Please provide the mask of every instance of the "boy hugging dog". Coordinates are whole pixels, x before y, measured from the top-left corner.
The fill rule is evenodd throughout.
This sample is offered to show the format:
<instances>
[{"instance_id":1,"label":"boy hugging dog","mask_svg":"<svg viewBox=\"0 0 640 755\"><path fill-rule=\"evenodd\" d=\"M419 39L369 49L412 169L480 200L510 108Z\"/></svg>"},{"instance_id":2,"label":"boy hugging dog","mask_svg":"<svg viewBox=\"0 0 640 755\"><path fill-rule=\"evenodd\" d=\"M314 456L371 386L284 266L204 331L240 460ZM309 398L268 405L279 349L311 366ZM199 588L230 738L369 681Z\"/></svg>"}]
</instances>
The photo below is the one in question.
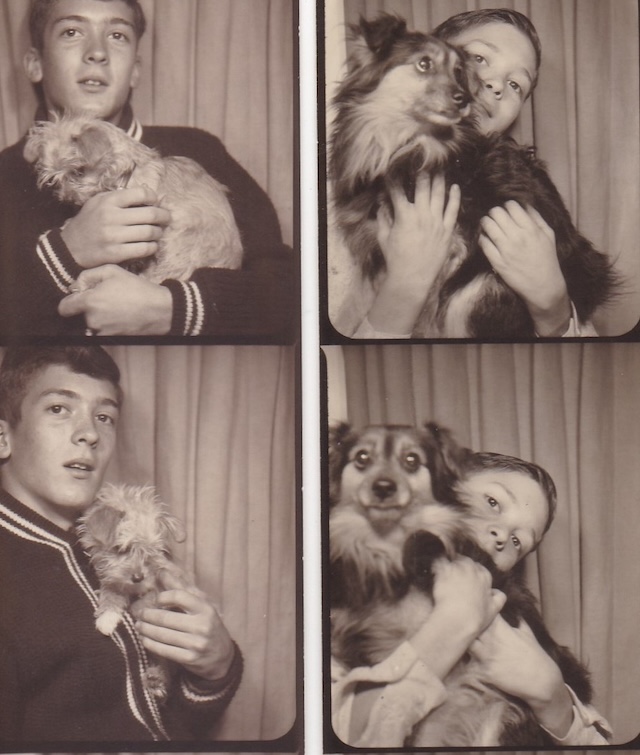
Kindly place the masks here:
<instances>
[{"instance_id":1,"label":"boy hugging dog","mask_svg":"<svg viewBox=\"0 0 640 755\"><path fill-rule=\"evenodd\" d=\"M147 741L178 738L193 739L203 734L224 711L238 688L243 670L242 656L214 607L200 590L188 584L156 556L160 574L154 601L138 606L134 617L120 602L118 622L111 621L104 634L96 628L96 616L102 609L98 597L108 600L103 569L98 567L94 543L87 534L79 544L76 523L96 498L115 446L123 398L118 367L105 351L95 346L14 347L6 349L0 370L0 554L0 635L5 653L0 654L0 742ZM134 506L126 495L119 503L119 518L130 530L119 534L118 553L109 559L113 563L137 564L130 576L130 595L136 595L135 585L150 582L140 555L144 534L160 547L158 522L173 528L173 522ZM148 653L177 665L178 672L170 687L159 686ZM111 538L85 519L94 535L106 542ZM131 527L141 531L133 538Z\"/></svg>"},{"instance_id":2,"label":"boy hugging dog","mask_svg":"<svg viewBox=\"0 0 640 755\"><path fill-rule=\"evenodd\" d=\"M38 187L38 173L24 158L25 139L0 153L0 190L6 207L0 222L0 331L15 336L82 334L88 329L92 335L208 335L226 339L253 337L280 343L290 341L296 330L297 295L291 250L283 244L276 212L266 194L214 136L192 127L143 127L135 117L129 100L141 76L140 40L145 31L145 18L138 0L31 0L29 14L31 45L24 59L25 70L39 97L38 122L54 121L67 113L95 118L121 132L137 166L131 172L143 176L142 163L171 157L173 195L148 177L118 183L125 188L100 191L79 209L48 185ZM175 225L185 226L185 196L193 202L197 183L216 186L223 213L214 220L204 211L210 227L196 243L212 242L211 224L223 222L230 228L231 255L199 257L194 269L161 269L153 279L135 274L120 263L137 263L137 271L167 245L194 247L193 233L181 242L174 234Z\"/></svg>"}]
</instances>

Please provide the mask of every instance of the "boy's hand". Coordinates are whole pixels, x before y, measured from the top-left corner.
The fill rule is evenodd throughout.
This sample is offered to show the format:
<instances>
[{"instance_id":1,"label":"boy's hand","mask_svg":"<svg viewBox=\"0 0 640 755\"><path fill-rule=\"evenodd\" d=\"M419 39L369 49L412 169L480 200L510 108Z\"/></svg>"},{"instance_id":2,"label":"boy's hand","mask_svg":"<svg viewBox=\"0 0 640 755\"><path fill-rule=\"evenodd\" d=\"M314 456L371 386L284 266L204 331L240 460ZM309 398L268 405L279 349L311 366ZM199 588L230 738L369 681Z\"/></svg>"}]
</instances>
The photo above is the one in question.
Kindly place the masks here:
<instances>
[{"instance_id":1,"label":"boy's hand","mask_svg":"<svg viewBox=\"0 0 640 755\"><path fill-rule=\"evenodd\" d=\"M78 290L66 296L58 305L59 315L67 317L83 314L87 326L97 335L105 336L116 335L165 335L170 331L173 307L172 297L168 288L151 282L116 265L105 265L94 269L83 271L79 276L74 287Z\"/></svg>"},{"instance_id":2,"label":"boy's hand","mask_svg":"<svg viewBox=\"0 0 640 755\"><path fill-rule=\"evenodd\" d=\"M495 271L525 302L534 321L537 333L542 336L562 335L568 327L571 315L571 308L566 285L558 260L554 232L535 209L530 207L524 208L515 201L509 201L502 207L493 208L481 221L480 246Z\"/></svg>"},{"instance_id":3,"label":"boy's hand","mask_svg":"<svg viewBox=\"0 0 640 755\"><path fill-rule=\"evenodd\" d=\"M76 216L68 220L62 231L62 237L75 261L82 267L86 269L109 263L116 263L145 257L157 252L159 239L170 220L169 210L156 206L157 195L146 186L142 186L98 194L87 201Z\"/></svg>"},{"instance_id":4,"label":"boy's hand","mask_svg":"<svg viewBox=\"0 0 640 755\"><path fill-rule=\"evenodd\" d=\"M482 663L481 672L484 680L507 694L517 697L530 705L537 719L541 724L561 738L567 733L572 722L573 704L557 665L539 644L527 623L522 620L518 627L511 627L501 616L497 616L491 624L471 645L469 651Z\"/></svg>"},{"instance_id":5,"label":"boy's hand","mask_svg":"<svg viewBox=\"0 0 640 755\"><path fill-rule=\"evenodd\" d=\"M165 590L158 595L156 608L146 607L136 611L135 606L131 608L137 620L136 626L145 648L156 655L178 663L188 671L208 681L214 681L225 676L233 660L234 648L232 640L215 607L209 603L204 593L195 587L186 587L174 576L165 571L160 578Z\"/></svg>"}]
</instances>

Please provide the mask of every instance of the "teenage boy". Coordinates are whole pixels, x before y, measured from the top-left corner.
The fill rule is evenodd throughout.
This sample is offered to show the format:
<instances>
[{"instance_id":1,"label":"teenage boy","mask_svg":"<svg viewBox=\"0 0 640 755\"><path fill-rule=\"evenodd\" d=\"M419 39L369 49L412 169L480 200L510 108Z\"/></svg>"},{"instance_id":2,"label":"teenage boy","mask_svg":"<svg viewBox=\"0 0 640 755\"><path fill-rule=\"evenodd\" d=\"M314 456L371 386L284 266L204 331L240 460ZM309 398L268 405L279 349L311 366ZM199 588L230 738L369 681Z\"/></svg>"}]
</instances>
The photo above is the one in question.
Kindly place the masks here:
<instances>
[{"instance_id":1,"label":"teenage boy","mask_svg":"<svg viewBox=\"0 0 640 755\"><path fill-rule=\"evenodd\" d=\"M211 726L226 708L239 686L243 668L242 656L216 612L200 591L167 582L156 607L137 612L136 623L129 613L111 636L103 636L95 627L97 578L75 535L74 522L95 497L114 449L122 400L119 370L109 355L98 347L53 347L8 347L0 368L0 610L0 741L7 743L140 741L209 738ZM180 665L167 700L161 707L145 689L142 676L147 660L145 648Z\"/></svg>"},{"instance_id":2,"label":"teenage boy","mask_svg":"<svg viewBox=\"0 0 640 755\"><path fill-rule=\"evenodd\" d=\"M49 188L37 189L35 171L23 158L24 139L0 154L0 193L4 199L0 219L0 333L34 335L84 334L86 329L97 335L212 335L223 339L252 338L267 342L290 340L296 330L297 278L292 252L282 242L278 220L271 202L254 180L228 155L220 141L206 132L191 128L142 127L129 107L130 94L139 81L141 66L138 47L146 25L138 0L31 0L29 21L32 46L23 60L27 76L39 92L40 105L35 120L45 120L65 111L83 111L118 125L131 136L165 155L182 155L194 159L229 190L229 198L242 237L245 253L242 270L199 269L188 282L169 280L158 286L117 266L121 262L154 254L165 226L171 221L167 211L158 206L158 196L146 186L96 195L80 209L58 202ZM85 291L74 293L74 282L79 278Z\"/></svg>"},{"instance_id":3,"label":"teenage boy","mask_svg":"<svg viewBox=\"0 0 640 755\"><path fill-rule=\"evenodd\" d=\"M437 708L447 694L442 682L468 650L482 662L483 681L528 704L539 723L558 744L576 746L607 745L611 734L609 725L592 706L583 704L565 684L559 668L539 644L526 622L512 628L499 614L506 597L492 588L490 574L485 568L463 556L453 561L437 561L433 611L420 630L386 659L372 668L341 669L334 663L332 699L334 732L344 741L359 747L402 747L415 725ZM470 511L468 524L478 545L488 553L500 571L508 571L539 546L555 515L557 497L554 483L544 468L517 458L493 453L473 453L457 489ZM483 742L487 746L496 746L499 742Z\"/></svg>"}]
</instances>

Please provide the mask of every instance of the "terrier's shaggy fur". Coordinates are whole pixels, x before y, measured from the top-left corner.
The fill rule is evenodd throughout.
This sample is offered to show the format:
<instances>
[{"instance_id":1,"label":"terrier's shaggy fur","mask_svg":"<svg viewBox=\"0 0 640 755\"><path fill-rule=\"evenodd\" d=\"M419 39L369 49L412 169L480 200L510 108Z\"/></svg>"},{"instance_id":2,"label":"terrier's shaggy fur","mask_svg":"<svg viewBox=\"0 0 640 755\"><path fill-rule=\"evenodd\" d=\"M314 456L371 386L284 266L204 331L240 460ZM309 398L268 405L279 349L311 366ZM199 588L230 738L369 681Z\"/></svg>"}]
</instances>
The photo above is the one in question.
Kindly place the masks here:
<instances>
[{"instance_id":1,"label":"terrier's shaggy fur","mask_svg":"<svg viewBox=\"0 0 640 755\"><path fill-rule=\"evenodd\" d=\"M480 83L460 51L435 38L407 29L404 19L384 14L376 19L352 27L353 44L346 75L335 97L336 116L332 135L329 168L337 224L364 277L377 285L387 266L378 242L376 214L382 204L392 214L388 188L391 183L402 187L411 201L418 172L444 173L448 186L457 182L462 192L461 207L447 258L429 292L425 291L425 307L415 326L413 337L534 338L535 326L524 302L495 274L479 246L480 220L490 210L511 200L535 208L554 231L558 258L570 298L582 323L612 297L618 279L607 256L597 251L575 228L559 194L541 162L526 148L503 136L483 137L473 127L474 96Z\"/></svg>"},{"instance_id":2,"label":"terrier's shaggy fur","mask_svg":"<svg viewBox=\"0 0 640 755\"><path fill-rule=\"evenodd\" d=\"M61 201L81 206L97 193L145 185L158 194L158 205L171 212L171 222L164 231L156 255L129 263L128 268L156 283L169 279L186 280L200 267L240 268L243 252L239 233L224 187L210 176L198 163L186 157L174 156L162 158L156 151L136 141L115 125L83 115L67 114L52 121L37 122L30 130L24 150L25 160L35 164L39 188L49 186Z\"/></svg>"},{"instance_id":3,"label":"terrier's shaggy fur","mask_svg":"<svg viewBox=\"0 0 640 755\"><path fill-rule=\"evenodd\" d=\"M373 665L385 659L404 641L416 633L432 613L433 563L437 558L451 558L461 553L478 561L492 573L495 586L508 596L501 614L513 627L526 620L542 648L556 661L566 681L583 702L588 703L592 695L588 672L567 648L558 645L547 631L532 594L524 586L520 569L501 574L487 554L474 542L468 522L473 515L464 504L464 484L458 480L469 451L458 446L448 432L431 423L422 428L373 426L359 432L342 423L330 430L329 466L331 507L329 517L331 636L332 655L348 668ZM534 747L554 744L552 739L539 727L527 705L484 683L477 662L467 655L454 668L444 681L447 699L415 727L407 745L418 747Z\"/></svg>"},{"instance_id":4,"label":"terrier's shaggy fur","mask_svg":"<svg viewBox=\"0 0 640 755\"><path fill-rule=\"evenodd\" d=\"M154 606L159 592L163 589L161 580L163 573L168 573L185 586L191 583L184 571L171 560L169 546L171 540L182 541L185 536L181 522L169 512L151 487L106 484L99 492L96 500L79 520L78 531L80 542L86 551L100 581L98 604L95 614L97 630L106 635L111 635L123 619L124 613L133 601L141 601L140 606ZM158 658L145 672L145 683L150 692L162 700L167 696L169 676L167 664Z\"/></svg>"}]
</instances>

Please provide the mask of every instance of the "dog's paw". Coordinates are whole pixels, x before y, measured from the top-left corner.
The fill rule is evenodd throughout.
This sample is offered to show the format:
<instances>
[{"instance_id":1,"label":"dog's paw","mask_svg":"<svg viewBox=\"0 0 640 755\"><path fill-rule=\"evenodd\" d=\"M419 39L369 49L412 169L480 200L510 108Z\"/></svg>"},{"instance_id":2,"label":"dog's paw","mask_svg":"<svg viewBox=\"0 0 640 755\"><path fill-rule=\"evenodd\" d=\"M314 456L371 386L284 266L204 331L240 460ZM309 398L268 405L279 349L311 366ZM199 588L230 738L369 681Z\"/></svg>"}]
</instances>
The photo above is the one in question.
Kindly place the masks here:
<instances>
[{"instance_id":1,"label":"dog's paw","mask_svg":"<svg viewBox=\"0 0 640 755\"><path fill-rule=\"evenodd\" d=\"M111 635L113 633L120 622L122 617L122 614L112 609L110 609L96 616L95 626L98 631L107 636Z\"/></svg>"},{"instance_id":2,"label":"dog's paw","mask_svg":"<svg viewBox=\"0 0 640 755\"><path fill-rule=\"evenodd\" d=\"M166 699L168 693L167 684L167 677L165 672L160 666L152 665L145 671L143 679L145 688L157 699L161 701Z\"/></svg>"}]
</instances>

